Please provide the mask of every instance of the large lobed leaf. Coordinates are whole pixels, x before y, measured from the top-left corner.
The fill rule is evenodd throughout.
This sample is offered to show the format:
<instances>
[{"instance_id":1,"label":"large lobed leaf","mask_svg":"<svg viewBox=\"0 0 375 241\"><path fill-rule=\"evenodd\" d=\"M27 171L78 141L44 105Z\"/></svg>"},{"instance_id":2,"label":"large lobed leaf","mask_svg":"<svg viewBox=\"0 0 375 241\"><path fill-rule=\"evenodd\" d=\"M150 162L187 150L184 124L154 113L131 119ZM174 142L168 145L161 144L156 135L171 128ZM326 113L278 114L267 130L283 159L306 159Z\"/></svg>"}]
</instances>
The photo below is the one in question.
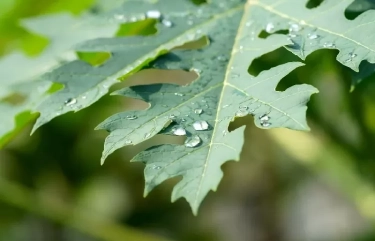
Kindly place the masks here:
<instances>
[{"instance_id":1,"label":"large lobed leaf","mask_svg":"<svg viewBox=\"0 0 375 241\"><path fill-rule=\"evenodd\" d=\"M354 1L326 0L316 9L306 9L306 1L294 0L275 1L271 0L249 0L245 5L240 1L231 1L231 6L226 5L224 1L211 3L212 8L218 7L222 9L221 13L201 24L197 30L204 32L212 42L208 47L200 50L182 51L175 51L160 58L151 66L155 68L196 70L200 77L188 86L181 86L166 84L133 87L117 91L116 94L141 99L149 103L150 107L143 111L129 111L113 115L97 127L111 132L105 142L102 161L115 150L124 146L137 144L159 133L188 136L184 145L164 145L153 147L137 155L133 160L145 163L146 195L156 186L169 178L182 176L182 180L175 186L172 195L172 201L184 196L190 204L194 213L197 213L199 205L209 191L216 189L222 177L221 165L228 160L238 160L243 144L243 127L228 133L228 125L237 116L253 115L255 123L259 128L268 128L283 127L298 130L308 130L305 115L310 95L318 91L310 85L296 85L282 92L275 91L276 86L281 79L300 65L300 63L288 63L262 72L257 76L250 76L247 70L253 60L279 47L284 46L302 59L317 49L334 48L340 50L336 60L356 71L362 60L374 63L374 15L371 10L352 21L345 19L344 10ZM274 33L285 29L289 30L288 36ZM262 31L272 34L264 39L259 37Z\"/></svg>"},{"instance_id":2,"label":"large lobed leaf","mask_svg":"<svg viewBox=\"0 0 375 241\"><path fill-rule=\"evenodd\" d=\"M104 129L110 132L105 143L102 161L111 153L124 146L137 144L157 134L187 135L186 145L162 145L151 148L137 155L133 161L145 162L146 194L166 179L182 175L182 180L173 188L172 201L180 197L186 198L195 213L206 194L217 187L222 177L221 165L228 160L238 160L243 144L243 127L228 133L228 125L234 118L252 114L257 126L264 129L282 127L298 130L308 130L306 119L306 104L312 94L318 91L310 85L295 85L284 91L275 91L276 86L283 77L301 65L301 63L288 63L262 72L257 76L251 76L247 70L253 60L280 47L285 47L302 59L316 50L326 48L339 49L337 60L356 72L363 59L371 65L375 62L374 47L375 29L374 10L368 10L354 20L347 20L344 15L345 10L354 0L326 0L315 9L306 9L307 0L286 0L282 1L266 0L223 0L197 6L186 0L161 0L157 1L139 0L126 0L123 5L108 13L90 19L82 32L77 33L77 39L68 44L71 51L109 53L112 57L98 67L80 60L71 61L41 76L24 75L21 82L35 79L43 83L57 82L64 85L63 89L46 97L44 95L27 108L41 113L34 130L56 117L70 111L78 111L91 105L107 93L110 86L150 64L149 68L195 70L199 76L197 80L186 86L163 84L133 87L117 91L119 95L141 99L149 103L150 107L143 111L129 111L112 116L99 125L97 129ZM122 23L138 21L146 18L157 19L157 35L151 36L113 37L114 31ZM210 43L206 48L195 50L178 50L174 48L205 35L209 37ZM15 93L13 85L17 79L5 82L4 96ZM288 36L276 33L280 30L289 30ZM268 37L260 38L262 30L270 33ZM108 33L99 26L111 26ZM8 110L7 118L14 118L14 114ZM10 127L11 119L6 119L5 123ZM84 30L89 32L87 39Z\"/></svg>"}]
</instances>

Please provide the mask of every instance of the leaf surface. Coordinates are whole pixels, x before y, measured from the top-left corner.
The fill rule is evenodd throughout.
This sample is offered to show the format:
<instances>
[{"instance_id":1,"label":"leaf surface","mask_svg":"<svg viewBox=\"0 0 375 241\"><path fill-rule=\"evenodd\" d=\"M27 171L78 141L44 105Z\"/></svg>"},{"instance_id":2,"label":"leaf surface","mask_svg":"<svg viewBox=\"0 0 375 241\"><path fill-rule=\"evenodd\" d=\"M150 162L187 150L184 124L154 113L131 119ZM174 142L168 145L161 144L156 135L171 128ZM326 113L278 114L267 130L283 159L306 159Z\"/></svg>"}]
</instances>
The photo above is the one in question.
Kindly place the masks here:
<instances>
[{"instance_id":1,"label":"leaf surface","mask_svg":"<svg viewBox=\"0 0 375 241\"><path fill-rule=\"evenodd\" d=\"M287 74L302 64L300 63L289 63L263 72L257 76L250 76L247 71L250 63L257 57L289 43L285 36L275 34L266 39L257 38L263 26L251 21L252 11L248 4L244 10L242 3L239 1L230 8L223 6L221 14L201 25L200 29L207 34L212 43L204 49L175 51L160 58L152 64L154 68L195 70L199 74L199 78L188 86L182 86L167 84L160 84L145 86L137 86L121 90L115 93L124 96L141 99L149 103L150 107L143 111L128 111L114 115L99 125L97 129L104 129L110 132L105 144L102 161L111 153L122 146L137 144L159 133L181 135L186 133L187 139L184 145L162 145L151 148L137 155L133 160L146 163L145 176L146 181L145 194L149 193L154 187L171 177L182 176L182 180L173 188L172 201L182 197L186 198L195 213L203 199L210 190L216 190L222 176L221 165L230 160L238 160L244 140L243 136L244 126L228 133L228 125L237 116L253 115L255 123L260 128L284 127L299 130L309 130L305 120L306 104L311 94L318 92L314 87L307 85L298 85L281 92L275 90L277 84Z\"/></svg>"}]
</instances>

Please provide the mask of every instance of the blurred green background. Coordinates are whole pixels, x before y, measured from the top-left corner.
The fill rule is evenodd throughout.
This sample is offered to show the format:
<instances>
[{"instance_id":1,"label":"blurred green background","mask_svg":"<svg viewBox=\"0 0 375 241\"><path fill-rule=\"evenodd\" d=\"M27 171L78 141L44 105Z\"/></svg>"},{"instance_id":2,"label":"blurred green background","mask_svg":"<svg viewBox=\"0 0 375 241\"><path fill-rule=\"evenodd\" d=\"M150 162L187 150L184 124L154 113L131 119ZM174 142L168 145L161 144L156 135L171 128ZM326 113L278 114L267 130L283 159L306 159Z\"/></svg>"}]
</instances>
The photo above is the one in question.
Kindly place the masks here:
<instances>
[{"instance_id":1,"label":"blurred green background","mask_svg":"<svg viewBox=\"0 0 375 241\"><path fill-rule=\"evenodd\" d=\"M223 166L225 175L216 193L211 192L203 203L198 216L194 217L185 200L170 204L171 189L178 179L168 181L151 193L147 198L143 198L143 165L128 162L138 152L155 144L182 141L171 137L158 136L138 146L123 148L109 157L104 166L100 166L99 161L106 133L93 130L96 125L112 114L128 108L141 108L143 103L119 97L107 96L91 107L75 114L67 114L47 124L30 137L31 124L0 152L0 240L9 241L92 241L96 240L121 241L165 241L169 240L194 241L330 241L339 240L356 241L375 240L375 141L375 86L374 77L367 78L350 93L352 72L335 61L336 50L320 50L308 57L305 66L296 70L282 80L278 88L282 90L294 84L307 83L315 86L321 91L309 101L308 120L312 132L300 132L278 129L266 131L254 128L252 117L238 118L231 128L246 124L246 141L240 163L230 162ZM20 19L38 15L67 11L78 15L94 4L94 0L0 0L0 56L20 49L31 56L38 55L48 43L48 39L33 35L19 26ZM298 59L285 49L280 49L260 58L251 65L250 72L257 73L264 69ZM119 0L96 2L97 6L117 6ZM135 83L142 81L142 73L130 78ZM168 73L159 73L161 78L168 78ZM132 31L132 26L127 26L126 32Z\"/></svg>"}]
</instances>

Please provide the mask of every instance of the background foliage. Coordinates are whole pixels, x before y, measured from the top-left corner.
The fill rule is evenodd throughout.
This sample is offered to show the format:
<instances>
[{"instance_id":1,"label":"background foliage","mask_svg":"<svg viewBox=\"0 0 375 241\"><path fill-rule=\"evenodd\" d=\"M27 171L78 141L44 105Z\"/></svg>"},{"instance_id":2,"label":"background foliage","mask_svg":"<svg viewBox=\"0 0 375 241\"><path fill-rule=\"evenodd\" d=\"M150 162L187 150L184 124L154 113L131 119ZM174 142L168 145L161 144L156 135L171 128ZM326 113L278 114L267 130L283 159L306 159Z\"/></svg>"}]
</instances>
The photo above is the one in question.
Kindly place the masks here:
<instances>
[{"instance_id":1,"label":"background foliage","mask_svg":"<svg viewBox=\"0 0 375 241\"><path fill-rule=\"evenodd\" d=\"M91 130L103 119L126 108L137 106L142 109L142 103L120 97L105 97L91 107L75 114L69 113L47 124L29 138L30 126L0 152L0 240L167 240L373 240L375 219L375 154L373 150L375 126L375 105L373 76L356 87L355 91L349 92L351 84L350 71L335 61L336 50L319 50L307 58L306 65L284 78L278 87L281 91L294 84L307 83L317 87L321 93L312 97L309 107L308 121L312 131L307 133L284 130L259 130L251 124L247 125L245 146L240 163L226 163L223 168L226 174L220 185L218 193L211 193L205 201L198 217L193 217L188 206L181 201L171 205L169 195L172 186L179 180L171 180L158 187L147 199L142 198L144 183L142 171L144 165L127 162L138 152L157 143L179 141L168 137L156 137L140 145L122 148L107 159L106 165L100 167L98 162L106 133ZM19 19L45 13L68 11L76 14L93 5L93 1L55 1L8 0L0 2L0 52L5 55L17 49L21 49L30 55L37 55L48 44L47 40L29 33L17 25ZM252 68L256 71L299 59L284 49L278 49L256 61ZM253 122L249 118L236 121L234 127ZM138 81L142 81L142 76L138 76ZM119 4L114 0L113 5Z\"/></svg>"}]
</instances>

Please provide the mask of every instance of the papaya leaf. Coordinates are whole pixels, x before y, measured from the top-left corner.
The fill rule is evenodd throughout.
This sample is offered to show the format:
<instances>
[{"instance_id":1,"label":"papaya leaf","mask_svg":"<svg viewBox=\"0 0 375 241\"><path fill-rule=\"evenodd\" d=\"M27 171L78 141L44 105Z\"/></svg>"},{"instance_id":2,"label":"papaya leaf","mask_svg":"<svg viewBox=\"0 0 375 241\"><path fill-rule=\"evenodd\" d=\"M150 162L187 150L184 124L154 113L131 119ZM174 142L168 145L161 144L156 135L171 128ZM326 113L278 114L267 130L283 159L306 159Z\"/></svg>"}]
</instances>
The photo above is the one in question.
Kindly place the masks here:
<instances>
[{"instance_id":1,"label":"papaya leaf","mask_svg":"<svg viewBox=\"0 0 375 241\"><path fill-rule=\"evenodd\" d=\"M262 55L290 43L284 35L274 34L265 39L257 37L263 29L263 25L252 21L253 12L250 4L244 8L239 0L237 5L233 4L231 8L223 7L221 14L201 25L200 30L206 33L211 42L207 48L195 50L176 50L159 58L152 64L152 68L194 70L199 74L199 78L188 86L181 86L170 84L158 84L146 86L137 86L117 91L116 94L144 100L150 104L149 109L142 111L129 111L113 115L98 126L97 129L105 129L110 133L105 142L102 161L111 153L122 146L135 145L159 133L175 135L187 135L185 145L164 145L153 147L137 155L133 160L145 163L146 195L156 186L171 177L182 176L182 180L175 186L172 195L172 201L184 197L190 204L194 213L197 213L199 205L210 190L216 190L223 175L220 165L231 160L238 161L244 141L243 133L244 126L228 133L228 126L234 118L252 114L257 126L264 129L282 127L298 130L308 130L306 119L306 104L312 94L318 90L309 85L297 85L280 92L275 90L279 81L290 72L303 64L299 63L289 63L264 71L257 76L252 76L247 72L250 62Z\"/></svg>"},{"instance_id":2,"label":"papaya leaf","mask_svg":"<svg viewBox=\"0 0 375 241\"><path fill-rule=\"evenodd\" d=\"M73 46L85 40L93 38L110 36L114 34L118 27L118 24L94 24L87 18L76 18L69 14L56 14L52 15L40 16L35 18L23 20L21 23L23 27L36 34L47 37L50 41L49 45L38 57L30 57L20 52L13 53L0 59L0 107L3 112L0 122L0 147L23 126L28 123L25 121L15 121L19 118L25 118L25 112L31 113L37 111L36 106L46 97L45 94L49 87L52 83L43 80L41 77L45 72L59 65L61 61L65 61L74 58ZM7 103L4 99L15 94L23 95L26 99L21 103L16 105ZM30 114L28 120L33 120L36 116Z\"/></svg>"}]
</instances>

